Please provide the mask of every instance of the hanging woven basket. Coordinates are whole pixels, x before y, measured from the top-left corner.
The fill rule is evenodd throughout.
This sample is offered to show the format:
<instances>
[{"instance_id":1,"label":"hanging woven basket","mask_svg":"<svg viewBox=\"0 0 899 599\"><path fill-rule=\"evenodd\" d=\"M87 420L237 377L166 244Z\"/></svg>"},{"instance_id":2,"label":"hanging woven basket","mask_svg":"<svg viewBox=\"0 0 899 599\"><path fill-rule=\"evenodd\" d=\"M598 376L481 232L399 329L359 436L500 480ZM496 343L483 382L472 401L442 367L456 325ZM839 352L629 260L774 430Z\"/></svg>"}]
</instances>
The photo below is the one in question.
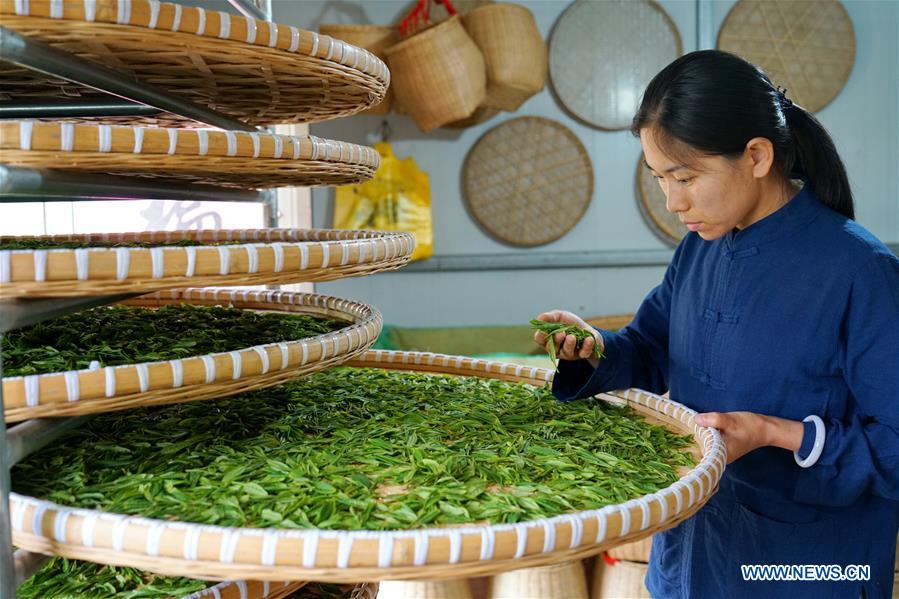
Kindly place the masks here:
<instances>
[{"instance_id":1,"label":"hanging woven basket","mask_svg":"<svg viewBox=\"0 0 899 599\"><path fill-rule=\"evenodd\" d=\"M597 400L627 405L652 421L691 436L701 459L696 467L679 473L680 478L665 489L618 504L536 520L502 524L478 524L389 531L355 530L232 528L120 515L85 509L76 509L14 493L10 495L14 544L29 550L118 565L127 565L165 574L210 578L246 578L260 580L314 580L335 582L440 579L491 574L511 570L570 562L676 525L702 507L716 489L725 466L726 452L718 431L695 424L695 412L675 402L637 390L597 395ZM371 351L347 365L508 380L542 387L552 379L552 370L429 353Z\"/></svg>"},{"instance_id":2,"label":"hanging woven basket","mask_svg":"<svg viewBox=\"0 0 899 599\"><path fill-rule=\"evenodd\" d=\"M483 55L462 25L458 16L453 16L386 49L385 53L393 75L393 88L397 101L414 119L422 131L427 132L449 123L469 118L482 103L486 95L486 74Z\"/></svg>"},{"instance_id":3,"label":"hanging woven basket","mask_svg":"<svg viewBox=\"0 0 899 599\"><path fill-rule=\"evenodd\" d=\"M378 104L385 96L391 77L384 62L368 51L317 33L222 12L152 0L1 0L0 4L3 26L28 37L114 69L135 80L155 86L245 122L258 125L320 121L350 115ZM0 64L0 100L44 100L100 99L109 97L96 90L8 63ZM198 125L175 115L152 117L153 123L179 127ZM104 121L121 123L123 119L109 118Z\"/></svg>"},{"instance_id":4,"label":"hanging woven basket","mask_svg":"<svg viewBox=\"0 0 899 599\"><path fill-rule=\"evenodd\" d=\"M0 237L0 244L25 241L76 242L85 246L77 249L0 249L0 299L34 297L75 297L89 295L135 294L186 286L279 284L324 281L396 269L408 263L415 245L414 236L409 233L315 229L258 229L242 230L157 231L107 234L86 234L28 237ZM199 242L195 246L164 245L184 240ZM130 243L145 244L137 247L124 245Z\"/></svg>"},{"instance_id":5,"label":"hanging woven basket","mask_svg":"<svg viewBox=\"0 0 899 599\"><path fill-rule=\"evenodd\" d=\"M180 359L3 378L4 415L8 423L39 417L70 416L223 397L250 390L272 386L300 376L335 366L368 350L381 332L382 314L370 306L333 297L311 294L214 288L188 289L163 292L123 302L128 305L154 308L185 303L200 306L228 305L240 309L311 315L347 321L346 326L329 334L277 343L267 343L220 353L190 356Z\"/></svg>"},{"instance_id":6,"label":"hanging woven basket","mask_svg":"<svg viewBox=\"0 0 899 599\"><path fill-rule=\"evenodd\" d=\"M543 89L548 71L548 59L547 48L538 30L533 14L526 8L516 4L498 3L481 6L470 11L463 19L464 27L483 54L487 79L486 97L483 103L484 107L514 112L528 99Z\"/></svg>"}]
</instances>

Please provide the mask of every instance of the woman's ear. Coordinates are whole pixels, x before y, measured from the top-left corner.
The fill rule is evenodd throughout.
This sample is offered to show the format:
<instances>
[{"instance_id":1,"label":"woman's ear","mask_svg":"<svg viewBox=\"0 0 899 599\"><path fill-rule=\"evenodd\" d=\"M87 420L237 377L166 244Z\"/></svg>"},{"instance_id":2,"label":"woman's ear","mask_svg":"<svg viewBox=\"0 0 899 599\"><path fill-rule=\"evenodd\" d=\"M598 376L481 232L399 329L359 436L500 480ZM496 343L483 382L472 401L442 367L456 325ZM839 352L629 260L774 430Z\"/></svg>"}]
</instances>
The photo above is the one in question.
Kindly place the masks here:
<instances>
[{"instance_id":1,"label":"woman's ear","mask_svg":"<svg viewBox=\"0 0 899 599\"><path fill-rule=\"evenodd\" d=\"M773 144L769 139L762 137L756 137L749 140L746 145L745 156L751 163L752 173L753 177L759 179L766 177L771 170L774 163L774 149Z\"/></svg>"}]
</instances>

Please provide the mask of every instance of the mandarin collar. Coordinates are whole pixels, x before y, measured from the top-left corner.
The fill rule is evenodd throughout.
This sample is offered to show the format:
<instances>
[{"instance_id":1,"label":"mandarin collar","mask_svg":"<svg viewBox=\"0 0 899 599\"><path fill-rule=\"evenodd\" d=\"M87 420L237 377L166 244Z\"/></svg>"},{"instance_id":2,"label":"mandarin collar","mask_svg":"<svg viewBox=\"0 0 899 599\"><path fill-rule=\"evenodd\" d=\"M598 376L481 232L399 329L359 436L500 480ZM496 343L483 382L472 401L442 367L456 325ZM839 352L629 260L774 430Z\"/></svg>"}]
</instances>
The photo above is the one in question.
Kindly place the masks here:
<instances>
[{"instance_id":1,"label":"mandarin collar","mask_svg":"<svg viewBox=\"0 0 899 599\"><path fill-rule=\"evenodd\" d=\"M776 211L742 230L732 229L724 238L725 245L730 249L745 249L769 242L788 235L793 234L806 227L820 212L821 205L818 201L810 185L806 183L787 203Z\"/></svg>"}]
</instances>

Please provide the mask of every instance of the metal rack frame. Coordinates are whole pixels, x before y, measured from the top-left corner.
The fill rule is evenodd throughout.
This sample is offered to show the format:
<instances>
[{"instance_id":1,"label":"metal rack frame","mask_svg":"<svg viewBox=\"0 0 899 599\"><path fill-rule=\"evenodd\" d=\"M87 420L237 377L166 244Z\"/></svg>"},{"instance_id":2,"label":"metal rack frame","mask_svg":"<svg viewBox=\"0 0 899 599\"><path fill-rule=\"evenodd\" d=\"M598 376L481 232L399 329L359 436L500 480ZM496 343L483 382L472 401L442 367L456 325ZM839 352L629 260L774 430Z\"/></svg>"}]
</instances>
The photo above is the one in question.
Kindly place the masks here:
<instances>
[{"instance_id":1,"label":"metal rack frame","mask_svg":"<svg viewBox=\"0 0 899 599\"><path fill-rule=\"evenodd\" d=\"M91 87L116 97L99 100L64 102L0 102L0 118L54 118L88 116L143 116L168 112L223 129L252 131L256 128L158 88L136 82L113 69L56 49L0 26L0 54L5 61ZM88 175L0 166L0 202L147 199L252 201L266 203L269 224L277 220L274 192L224 189L200 185L173 185L108 175ZM2 391L0 386L0 599L13 599L18 586L50 558L43 555L20 550L13 554L9 506L10 468L26 456L86 422L90 417L30 420L6 430ZM86 308L119 301L132 295L66 299L17 299L0 301L0 333ZM271 0L229 0L243 15L271 21ZM2 361L0 357L0 379L2 375Z\"/></svg>"}]
</instances>

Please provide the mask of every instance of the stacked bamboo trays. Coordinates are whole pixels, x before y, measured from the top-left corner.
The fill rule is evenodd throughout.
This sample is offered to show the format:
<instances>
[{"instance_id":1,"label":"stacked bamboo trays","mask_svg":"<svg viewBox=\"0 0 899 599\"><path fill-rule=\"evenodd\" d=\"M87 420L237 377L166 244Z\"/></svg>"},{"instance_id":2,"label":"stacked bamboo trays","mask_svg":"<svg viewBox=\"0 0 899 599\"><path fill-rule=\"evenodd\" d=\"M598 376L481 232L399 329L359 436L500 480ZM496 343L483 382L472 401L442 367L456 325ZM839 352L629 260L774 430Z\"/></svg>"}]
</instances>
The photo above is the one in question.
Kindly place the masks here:
<instances>
[{"instance_id":1,"label":"stacked bamboo trays","mask_svg":"<svg viewBox=\"0 0 899 599\"><path fill-rule=\"evenodd\" d=\"M120 71L140 82L153 85L253 125L312 122L352 115L384 100L391 76L384 62L368 51L324 35L246 17L154 0L94 0L82 2L63 0L0 0L3 26L28 37ZM101 98L106 95L87 87L5 63L0 68L0 99L70 100L74 97ZM152 118L153 123L180 127L198 124L170 114ZM122 122L108 117L105 122Z\"/></svg>"},{"instance_id":2,"label":"stacked bamboo trays","mask_svg":"<svg viewBox=\"0 0 899 599\"><path fill-rule=\"evenodd\" d=\"M679 473L681 479L663 490L616 505L517 524L478 524L396 531L246 528L220 527L112 514L93 510L71 508L35 498L11 494L12 524L15 544L29 550L106 563L131 566L165 574L215 579L237 577L258 580L315 580L331 582L390 580L434 580L490 574L516 569L557 564L594 555L620 543L636 540L673 526L700 509L716 489L726 461L725 448L716 430L697 426L694 411L669 400L636 389L597 396L599 400L628 405L652 421L691 435L701 460L696 467ZM551 381L554 371L446 355L406 352L372 351L346 365L498 379L542 386Z\"/></svg>"},{"instance_id":3,"label":"stacked bamboo trays","mask_svg":"<svg viewBox=\"0 0 899 599\"><path fill-rule=\"evenodd\" d=\"M114 69L139 82L165 90L252 125L313 122L350 115L378 104L385 96L391 78L385 63L369 52L333 38L289 26L155 0L0 0L3 26L29 38ZM66 240L84 243L86 248L0 250L0 301L145 293L190 285L274 284L323 281L399 268L408 262L414 246L414 236L392 232L270 230L204 231L65 236ZM314 137L206 130L204 125L173 114L148 117L82 118L92 124L19 122L0 125L3 162L20 166L170 179L210 185L256 188L292 185L334 185L368 180L380 164L373 149ZM138 300L138 305L229 302L242 308L323 314L347 319L350 324L331 335L168 362L4 380L10 421L40 415L75 414L206 398L270 384L339 363L368 349L381 328L380 313L367 306L334 298L297 294L184 290ZM38 102L106 97L102 92L4 62L0 67L0 99ZM274 581L215 585L199 596L230 597L281 597ZM180 248L167 243L186 238L199 244ZM166 125L182 129L140 128L136 124ZM142 247L120 246L133 240Z\"/></svg>"},{"instance_id":4,"label":"stacked bamboo trays","mask_svg":"<svg viewBox=\"0 0 899 599\"><path fill-rule=\"evenodd\" d=\"M376 309L361 303L321 295L268 291L202 288L167 291L125 302L129 305L151 307L182 304L201 305L228 305L239 309L306 314L347 321L347 325L332 333L309 338L261 345L214 354L198 355L174 360L3 378L4 415L8 422L48 416L71 416L148 406L218 398L259 388L273 386L294 378L340 364L367 351L382 329L382 317Z\"/></svg>"}]
</instances>

